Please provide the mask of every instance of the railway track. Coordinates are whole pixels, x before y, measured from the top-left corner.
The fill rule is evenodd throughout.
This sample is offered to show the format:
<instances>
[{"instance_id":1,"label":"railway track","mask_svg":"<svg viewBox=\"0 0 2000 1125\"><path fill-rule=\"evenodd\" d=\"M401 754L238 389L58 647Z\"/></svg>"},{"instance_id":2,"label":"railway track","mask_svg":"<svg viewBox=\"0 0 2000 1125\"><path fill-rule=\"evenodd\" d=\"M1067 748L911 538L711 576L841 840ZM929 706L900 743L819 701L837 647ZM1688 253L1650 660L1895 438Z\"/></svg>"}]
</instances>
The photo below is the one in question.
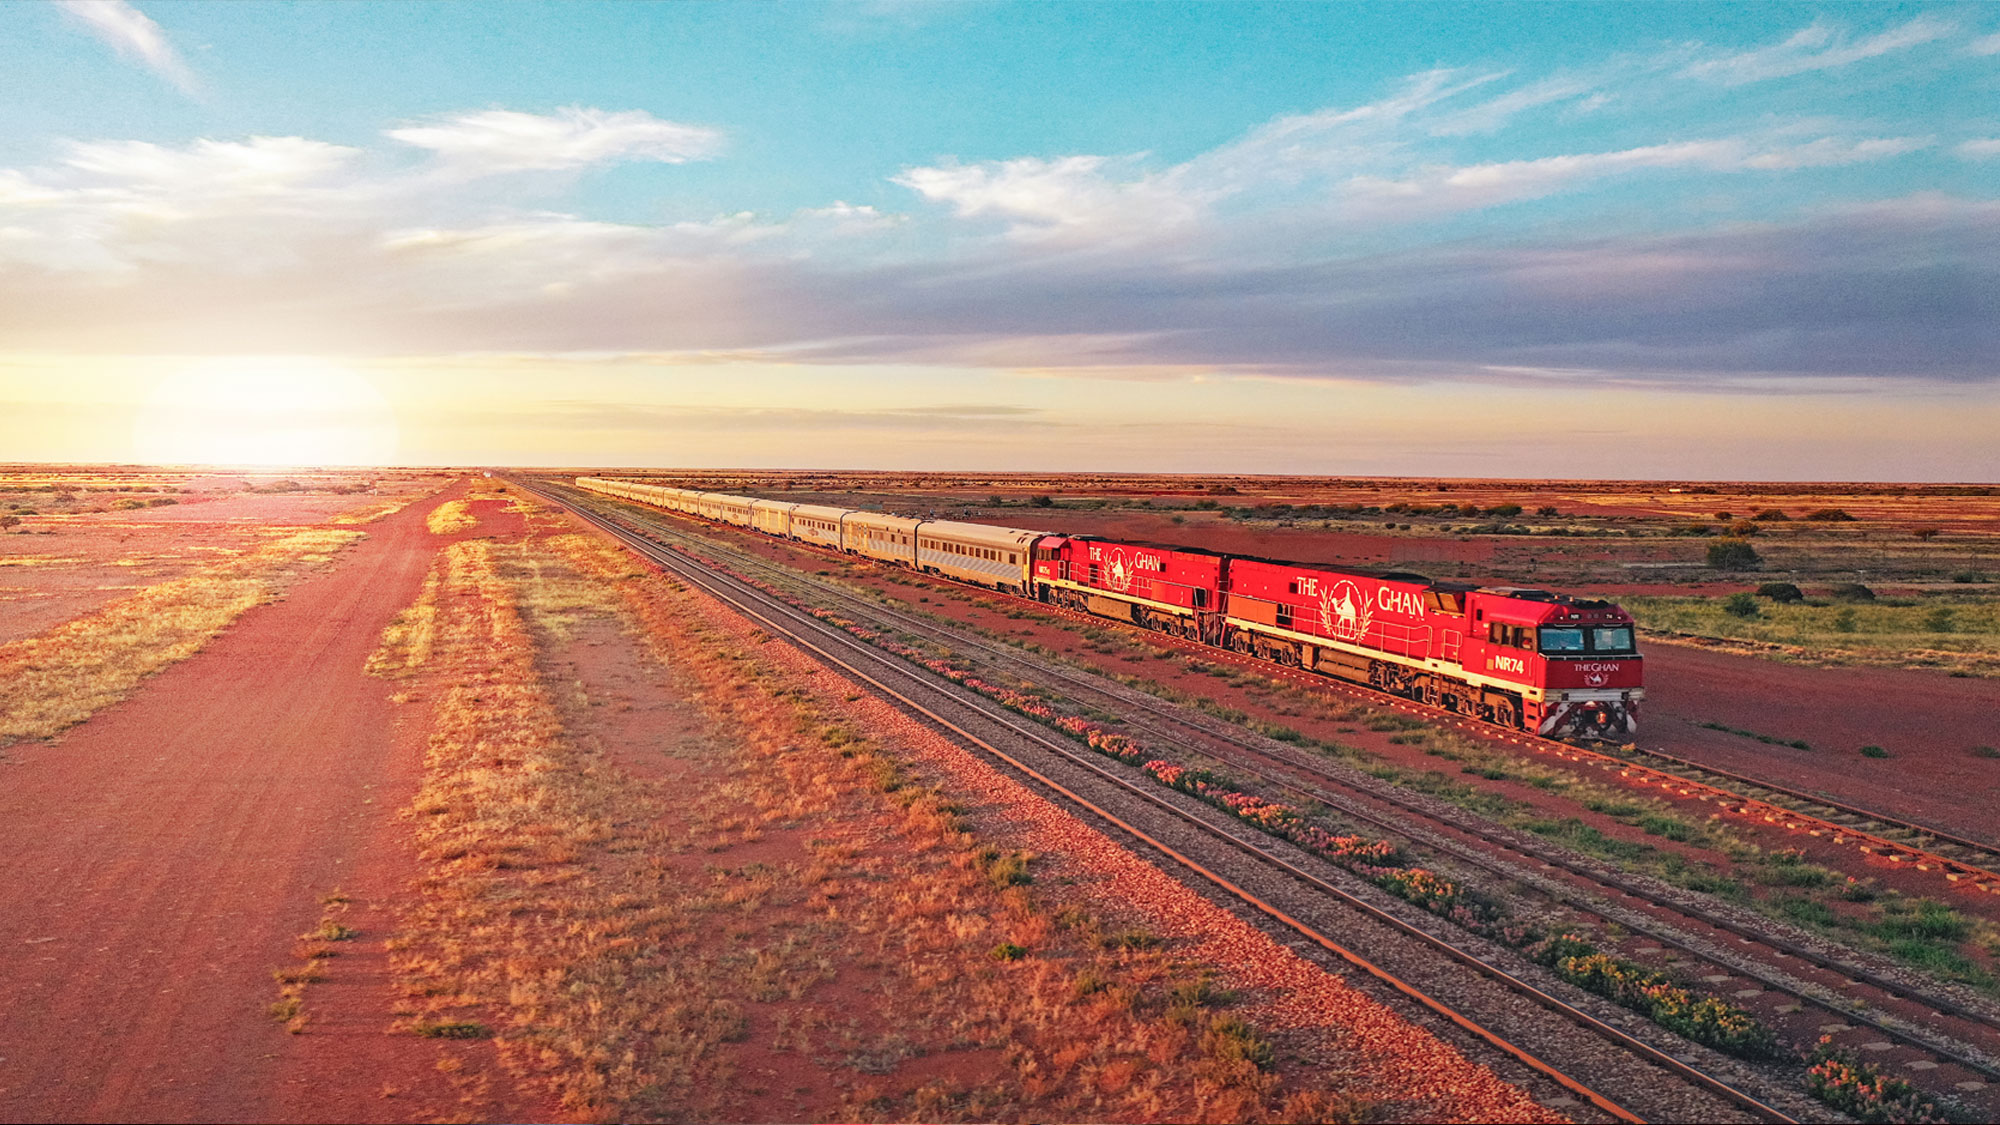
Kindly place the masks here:
<instances>
[{"instance_id":1,"label":"railway track","mask_svg":"<svg viewBox=\"0 0 2000 1125\"><path fill-rule=\"evenodd\" d=\"M1703 1119L1720 1105L1759 1120L1793 1120L1766 1097L1745 1090L1742 1072L1721 1078L1713 1070L1745 1069L1695 1047L1664 1051L1468 950L1397 918L1313 870L1319 862L1265 837L1247 838L1245 828L1192 801L1133 782L1052 733L978 695L944 681L750 585L739 581L595 512L590 506L543 492L682 579L873 687L894 702L978 749L1105 827L1164 858L1217 895L1233 899L1527 1068L1613 1120ZM1626 1072L1612 1081L1578 1079L1576 1061L1552 1061L1517 1044L1525 1039L1558 1045L1558 1054L1576 1053L1578 1026L1625 1061L1593 1064ZM1497 1008L1514 1029L1494 1029L1494 1005L1439 999L1438 992L1467 995L1463 979L1439 986L1410 979L1447 965L1469 971L1517 999ZM1343 925L1358 918L1392 933L1422 954L1401 968L1388 964L1381 941L1358 943L1330 933L1325 907L1333 902L1347 912ZM1518 1022L1526 1011L1517 998L1530 999L1535 1010L1568 1024L1571 1031L1523 1035ZM1655 1101L1678 1087L1663 1106L1635 1108L1601 1091L1612 1084ZM1641 1085L1631 1085L1633 1065L1649 1071ZM1705 1111L1685 1101L1690 1094L1711 1103ZM1712 1063L1707 1069L1676 1055ZM1357 953L1356 944L1366 944L1372 955ZM1273 892L1273 875L1285 884ZM1245 875L1246 860L1258 873Z\"/></svg>"},{"instance_id":2,"label":"railway track","mask_svg":"<svg viewBox=\"0 0 2000 1125\"><path fill-rule=\"evenodd\" d=\"M1078 704L1115 710L1128 727L1171 745L1210 739L1226 748L1205 753L1238 773L1256 777L1269 786L1506 879L1519 880L1562 902L1714 965L1737 979L1801 999L1846 1022L1846 1030L1884 1035L1919 1053L1931 1064L1954 1065L1970 1080L2000 1079L2000 1030L1991 1011L1981 1011L1777 934L1759 918L1728 915L1687 901L1688 896L1644 879L1629 878L1563 851L1404 792L1208 716L1163 702L1144 692L1035 658L1014 648L955 630L945 638L955 652L979 651L1028 681L1061 686ZM805 590L818 605L830 599L845 613L905 632L936 633L951 624L917 617L702 537L684 536L706 550L728 556L731 565ZM1770 964L1742 954L1736 943L1753 943L1771 956ZM1572 878L1567 886L1551 882L1535 867L1555 869ZM1590 897L1605 900L1592 904L1578 902L1578 884ZM1676 927L1689 923L1698 927L1692 940ZM1430 830L1412 832L1413 816ZM1496 863L1493 851L1517 858ZM1261 760L1262 766L1243 761L1245 753ZM658 531L671 531L670 525L650 522Z\"/></svg>"}]
</instances>

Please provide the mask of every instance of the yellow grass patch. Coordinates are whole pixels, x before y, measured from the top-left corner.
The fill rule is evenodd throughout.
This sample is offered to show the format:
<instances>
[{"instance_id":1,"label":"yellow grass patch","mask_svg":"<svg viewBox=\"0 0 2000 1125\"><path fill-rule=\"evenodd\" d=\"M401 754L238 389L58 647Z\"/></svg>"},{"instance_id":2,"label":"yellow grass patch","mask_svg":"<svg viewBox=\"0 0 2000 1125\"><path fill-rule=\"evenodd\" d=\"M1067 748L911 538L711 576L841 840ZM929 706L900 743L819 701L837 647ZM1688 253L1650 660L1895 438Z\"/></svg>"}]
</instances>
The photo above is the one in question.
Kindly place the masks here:
<instances>
[{"instance_id":1,"label":"yellow grass patch","mask_svg":"<svg viewBox=\"0 0 2000 1125\"><path fill-rule=\"evenodd\" d=\"M472 528L477 525L477 519L470 513L466 502L462 500L452 500L439 505L426 518L426 525L432 533L441 535L452 534Z\"/></svg>"},{"instance_id":2,"label":"yellow grass patch","mask_svg":"<svg viewBox=\"0 0 2000 1125\"><path fill-rule=\"evenodd\" d=\"M74 564L84 561L81 556L9 556L0 558L0 567L25 567Z\"/></svg>"},{"instance_id":3,"label":"yellow grass patch","mask_svg":"<svg viewBox=\"0 0 2000 1125\"><path fill-rule=\"evenodd\" d=\"M441 578L439 566L434 565L420 590L417 600L409 607L400 611L384 630L380 645L365 661L364 670L369 675L393 678L410 675L429 661L435 642L437 599Z\"/></svg>"},{"instance_id":4,"label":"yellow grass patch","mask_svg":"<svg viewBox=\"0 0 2000 1125\"><path fill-rule=\"evenodd\" d=\"M386 517L400 511L415 500L416 495L400 498L386 500L342 513L328 522L334 525L349 526L366 524Z\"/></svg>"},{"instance_id":5,"label":"yellow grass patch","mask_svg":"<svg viewBox=\"0 0 2000 1125\"><path fill-rule=\"evenodd\" d=\"M0 743L26 738L46 738L87 719L95 711L125 697L143 678L195 653L232 621L252 607L274 600L301 569L327 561L334 553L363 536L355 531L308 530L296 532L195 574L154 585L40 635L0 646Z\"/></svg>"}]
</instances>

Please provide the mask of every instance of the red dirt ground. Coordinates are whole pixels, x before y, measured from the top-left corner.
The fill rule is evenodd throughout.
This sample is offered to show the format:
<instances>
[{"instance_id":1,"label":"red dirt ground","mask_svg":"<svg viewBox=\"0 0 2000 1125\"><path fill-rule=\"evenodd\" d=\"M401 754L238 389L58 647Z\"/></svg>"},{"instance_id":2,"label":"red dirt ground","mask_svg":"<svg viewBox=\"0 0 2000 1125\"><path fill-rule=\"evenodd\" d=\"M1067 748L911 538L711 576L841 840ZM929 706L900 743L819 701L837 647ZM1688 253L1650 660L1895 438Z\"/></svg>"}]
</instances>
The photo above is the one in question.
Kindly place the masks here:
<instances>
[{"instance_id":1,"label":"red dirt ground","mask_svg":"<svg viewBox=\"0 0 2000 1125\"><path fill-rule=\"evenodd\" d=\"M1787 785L1812 790L1986 840L2000 840L2000 811L1987 797L2000 783L2000 760L1972 756L1971 747L1983 744L2000 748L2000 681L1891 669L1811 668L1677 645L1654 644L1646 649L1647 687L1642 744ZM1813 750L1771 745L1696 724L1712 722L1785 740L1805 740ZM1858 747L1873 744L1889 750L1890 759L1863 758Z\"/></svg>"},{"instance_id":2,"label":"red dirt ground","mask_svg":"<svg viewBox=\"0 0 2000 1125\"><path fill-rule=\"evenodd\" d=\"M24 517L21 531L0 535L0 644L28 637L97 609L140 588L181 577L234 553L255 548L283 530L318 524L341 514L366 510L420 488L435 489L438 481L406 474L380 474L381 495L209 493L182 494L172 506L125 511L101 511Z\"/></svg>"},{"instance_id":3,"label":"red dirt ground","mask_svg":"<svg viewBox=\"0 0 2000 1125\"><path fill-rule=\"evenodd\" d=\"M360 672L388 620L412 601L441 538L425 531L426 502L366 527L368 538L274 604L253 610L198 655L161 673L134 695L53 744L19 744L0 759L0 903L0 1011L0 1118L8 1121L379 1120L462 1113L462 1095L437 1069L448 1056L481 1068L491 1047L389 1036L385 903L415 872L399 813L415 790L423 758L417 730L394 727L388 685ZM278 996L272 970L297 964L293 940L321 917L321 897L338 887L354 899L344 921L363 932L306 992L307 1034L292 1037L265 1010ZM550 1107L515 1097L502 1084L482 1101L489 1115L550 1118ZM513 519L482 503L481 521Z\"/></svg>"}]
</instances>

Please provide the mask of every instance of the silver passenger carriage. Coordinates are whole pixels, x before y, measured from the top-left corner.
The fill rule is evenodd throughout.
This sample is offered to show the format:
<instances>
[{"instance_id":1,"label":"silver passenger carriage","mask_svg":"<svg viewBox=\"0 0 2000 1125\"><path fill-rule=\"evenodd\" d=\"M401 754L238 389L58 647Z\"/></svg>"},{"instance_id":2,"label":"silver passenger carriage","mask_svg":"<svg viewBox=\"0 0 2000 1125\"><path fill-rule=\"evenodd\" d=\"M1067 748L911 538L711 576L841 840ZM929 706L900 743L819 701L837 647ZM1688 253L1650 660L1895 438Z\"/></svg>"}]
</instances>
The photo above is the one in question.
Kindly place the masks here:
<instances>
[{"instance_id":1,"label":"silver passenger carriage","mask_svg":"<svg viewBox=\"0 0 2000 1125\"><path fill-rule=\"evenodd\" d=\"M791 514L790 537L809 543L836 548L842 547L842 526L845 518L857 514L848 509L821 505L797 504Z\"/></svg>"},{"instance_id":2,"label":"silver passenger carriage","mask_svg":"<svg viewBox=\"0 0 2000 1125\"><path fill-rule=\"evenodd\" d=\"M843 523L843 549L849 552L905 566L915 567L917 530L922 521L915 519L867 511L850 511Z\"/></svg>"},{"instance_id":3,"label":"silver passenger carriage","mask_svg":"<svg viewBox=\"0 0 2000 1125\"><path fill-rule=\"evenodd\" d=\"M951 521L924 521L917 529L917 565L920 569L990 587L1024 593L1030 590L1032 544L1046 532Z\"/></svg>"}]
</instances>

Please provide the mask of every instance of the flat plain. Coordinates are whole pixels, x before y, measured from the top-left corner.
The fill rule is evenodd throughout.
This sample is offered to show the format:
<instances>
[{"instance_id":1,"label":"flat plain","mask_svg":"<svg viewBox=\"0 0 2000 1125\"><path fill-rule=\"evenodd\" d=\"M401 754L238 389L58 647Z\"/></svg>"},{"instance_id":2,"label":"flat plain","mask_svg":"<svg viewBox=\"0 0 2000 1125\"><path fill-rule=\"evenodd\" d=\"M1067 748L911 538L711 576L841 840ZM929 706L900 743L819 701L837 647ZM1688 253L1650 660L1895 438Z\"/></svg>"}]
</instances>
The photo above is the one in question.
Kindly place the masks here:
<instances>
[{"instance_id":1,"label":"flat plain","mask_svg":"<svg viewBox=\"0 0 2000 1125\"><path fill-rule=\"evenodd\" d=\"M1556 1088L1213 903L1095 826L503 476L384 471L263 476L19 467L0 476L0 650L7 727L0 734L0 1006L0 1117L9 1120L883 1119L1550 1120L1591 1115ZM650 474L666 483L1600 594L1630 604L1648 630L1645 746L1994 840L1991 806L1964 798L2000 778L1994 578L2000 574L2000 489L905 475ZM686 527L714 544L1204 708L1594 859L1795 927L1985 1003L1995 988L1996 900L1796 832L1719 817L1603 775L1154 645L1144 635L1026 613L1008 600L728 529ZM1644 960L1647 940L1493 888L1517 919L1582 928L1605 949ZM1757 569L1710 566L1710 547L1729 540L1753 547ZM1743 1001L1792 1041L1802 1035L1776 998ZM1420 854L1411 860L1469 885L1477 873ZM1979 1082L1925 1090L1984 1106ZM1775 581L1799 586L1797 603L1755 594ZM1751 615L1723 610L1730 594L1751 594Z\"/></svg>"}]
</instances>

